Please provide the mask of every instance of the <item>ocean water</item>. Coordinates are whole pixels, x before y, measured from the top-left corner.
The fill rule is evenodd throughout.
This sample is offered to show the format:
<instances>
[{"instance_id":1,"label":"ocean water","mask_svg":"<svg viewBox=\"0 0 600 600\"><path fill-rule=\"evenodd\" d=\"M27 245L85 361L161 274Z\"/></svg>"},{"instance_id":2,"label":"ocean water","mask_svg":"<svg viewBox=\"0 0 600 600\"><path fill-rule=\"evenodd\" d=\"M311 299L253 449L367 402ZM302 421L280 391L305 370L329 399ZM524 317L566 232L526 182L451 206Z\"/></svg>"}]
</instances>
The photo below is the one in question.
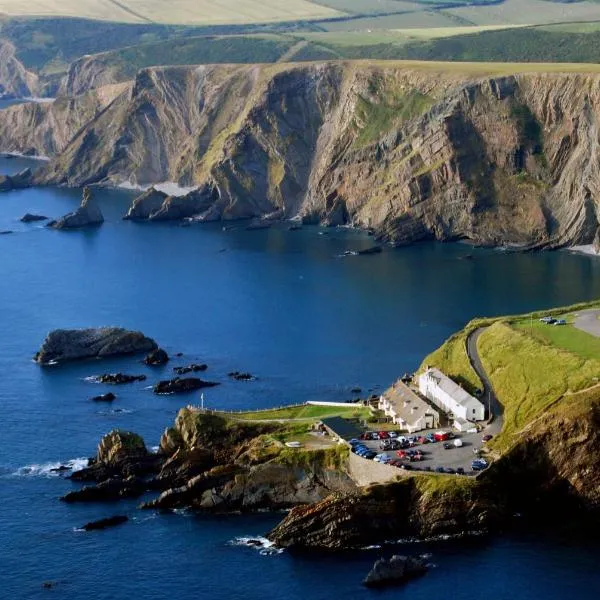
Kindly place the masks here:
<instances>
[{"instance_id":1,"label":"ocean water","mask_svg":"<svg viewBox=\"0 0 600 600\"><path fill-rule=\"evenodd\" d=\"M352 397L349 389L378 390L419 365L424 356L473 316L506 314L600 297L600 259L563 252L521 255L454 244L422 244L373 256L340 257L347 250L366 248L374 242L365 234L351 230L279 229L248 231L235 223L226 232L218 225L139 224L121 221L132 193L104 190L95 192L107 218L102 228L61 233L18 221L26 211L57 217L77 206L82 191L49 188L18 191L0 195L0 231L13 231L0 237L0 405L2 417L0 463L0 597L108 600L130 598L292 599L372 596L408 598L418 594L451 596L456 599L552 599L578 593L587 595L600 584L597 566L599 543L519 536L425 545L411 544L338 556L265 554L234 542L238 537L264 535L283 515L232 516L215 518L136 511L134 502L111 505L65 505L57 501L73 484L49 472L52 466L93 455L101 435L116 427L138 431L152 447L183 404L200 402L198 397L156 397L146 386L167 374L176 363L208 362L206 377L224 384L204 392L207 405L227 409L275 406L312 399L341 400ZM43 370L30 360L49 329L116 324L145 331L170 352L185 354L166 368L148 369L137 358L85 362ZM404 588L375 593L364 591L359 582L377 557L394 552L431 553L436 569ZM148 382L113 388L119 397L111 407L99 406L88 399L111 388L86 381L87 376L116 370L148 374ZM76 529L89 520L124 512L133 519L123 526L102 532L82 533ZM0 159L0 173L10 173L34 163L25 159ZM231 382L225 374L233 370L249 371L260 378L254 382ZM41 588L45 580L55 584L51 590Z\"/></svg>"}]
</instances>

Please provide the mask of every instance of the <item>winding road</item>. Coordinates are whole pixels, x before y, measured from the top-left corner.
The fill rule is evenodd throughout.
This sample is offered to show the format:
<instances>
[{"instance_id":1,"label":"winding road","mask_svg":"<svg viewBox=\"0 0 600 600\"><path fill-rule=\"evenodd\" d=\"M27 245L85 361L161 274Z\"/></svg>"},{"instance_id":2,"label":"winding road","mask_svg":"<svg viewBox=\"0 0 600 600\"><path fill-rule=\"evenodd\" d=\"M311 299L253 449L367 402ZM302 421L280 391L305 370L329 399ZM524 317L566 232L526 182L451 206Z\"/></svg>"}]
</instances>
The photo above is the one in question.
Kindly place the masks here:
<instances>
[{"instance_id":1,"label":"winding road","mask_svg":"<svg viewBox=\"0 0 600 600\"><path fill-rule=\"evenodd\" d=\"M504 417L503 415L504 409L494 392L493 387L483 366L477 348L477 342L481 334L485 331L486 327L481 327L470 333L467 339L467 352L471 365L479 377L483 384L483 393L480 399L487 408L489 402L490 409L494 415L494 419L486 429L487 432L493 435L500 433L504 422Z\"/></svg>"},{"instance_id":2,"label":"winding road","mask_svg":"<svg viewBox=\"0 0 600 600\"><path fill-rule=\"evenodd\" d=\"M574 327L596 337L600 337L600 309L592 309L578 312L573 322Z\"/></svg>"}]
</instances>

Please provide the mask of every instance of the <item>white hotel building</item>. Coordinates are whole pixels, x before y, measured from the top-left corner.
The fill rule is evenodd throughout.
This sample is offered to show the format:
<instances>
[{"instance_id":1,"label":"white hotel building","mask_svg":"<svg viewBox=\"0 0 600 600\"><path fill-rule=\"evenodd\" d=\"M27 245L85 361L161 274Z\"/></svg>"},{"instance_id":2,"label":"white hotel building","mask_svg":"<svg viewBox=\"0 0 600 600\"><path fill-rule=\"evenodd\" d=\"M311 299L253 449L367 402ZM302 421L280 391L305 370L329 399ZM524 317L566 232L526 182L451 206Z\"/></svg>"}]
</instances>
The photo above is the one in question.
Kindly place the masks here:
<instances>
[{"instance_id":1,"label":"white hotel building","mask_svg":"<svg viewBox=\"0 0 600 600\"><path fill-rule=\"evenodd\" d=\"M419 376L419 391L435 405L446 412L451 413L455 419L471 422L477 421L481 421L485 419L485 407L479 400L472 396L451 379L435 368L429 368L424 373Z\"/></svg>"}]
</instances>

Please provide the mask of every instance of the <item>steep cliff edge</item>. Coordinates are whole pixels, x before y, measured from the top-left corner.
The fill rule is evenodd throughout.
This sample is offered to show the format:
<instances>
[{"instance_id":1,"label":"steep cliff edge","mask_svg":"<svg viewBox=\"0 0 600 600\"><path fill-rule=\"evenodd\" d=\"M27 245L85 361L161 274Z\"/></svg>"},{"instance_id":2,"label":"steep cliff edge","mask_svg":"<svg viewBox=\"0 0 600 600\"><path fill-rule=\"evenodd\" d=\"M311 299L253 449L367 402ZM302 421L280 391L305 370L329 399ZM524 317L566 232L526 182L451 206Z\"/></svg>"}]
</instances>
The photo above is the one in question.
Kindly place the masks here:
<instances>
[{"instance_id":1,"label":"steep cliff edge","mask_svg":"<svg viewBox=\"0 0 600 600\"><path fill-rule=\"evenodd\" d=\"M6 40L0 39L0 98L5 97L26 97L35 96L38 91L38 78L36 74L27 70L23 64L16 58L15 54L16 50L13 44Z\"/></svg>"},{"instance_id":2,"label":"steep cliff edge","mask_svg":"<svg viewBox=\"0 0 600 600\"><path fill-rule=\"evenodd\" d=\"M276 216L332 225L349 224L374 229L380 238L396 245L423 239L468 239L481 244L551 247L592 243L598 227L597 210L600 181L598 154L598 117L600 113L600 75L589 73L529 73L487 77L483 69L432 67L425 69L400 63L336 62L298 65L222 65L142 69L132 84L100 111L79 113L78 127L69 127L58 143L50 144L36 132L56 129L50 112L30 117L31 108L17 107L10 113L0 112L0 146L20 151L35 144L55 158L38 176L38 183L77 185L130 183L146 187L166 180L201 189L182 199L165 199L158 212L154 202L136 207L136 218L179 218L193 216L211 220ZM65 102L86 105L89 94Z\"/></svg>"}]
</instances>

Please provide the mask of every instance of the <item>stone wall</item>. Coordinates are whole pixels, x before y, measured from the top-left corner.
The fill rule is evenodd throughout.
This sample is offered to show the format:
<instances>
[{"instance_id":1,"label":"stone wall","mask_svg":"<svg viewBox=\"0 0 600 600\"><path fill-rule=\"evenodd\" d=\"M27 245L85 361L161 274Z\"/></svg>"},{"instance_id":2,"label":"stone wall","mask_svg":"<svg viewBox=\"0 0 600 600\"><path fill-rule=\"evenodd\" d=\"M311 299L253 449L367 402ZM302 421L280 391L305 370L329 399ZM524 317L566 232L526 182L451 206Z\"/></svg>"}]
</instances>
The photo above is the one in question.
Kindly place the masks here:
<instances>
[{"instance_id":1,"label":"stone wall","mask_svg":"<svg viewBox=\"0 0 600 600\"><path fill-rule=\"evenodd\" d=\"M347 468L348 474L358 486L365 486L374 483L387 483L391 481L395 481L398 477L403 477L408 476L411 472L363 458L351 452L348 459Z\"/></svg>"}]
</instances>

